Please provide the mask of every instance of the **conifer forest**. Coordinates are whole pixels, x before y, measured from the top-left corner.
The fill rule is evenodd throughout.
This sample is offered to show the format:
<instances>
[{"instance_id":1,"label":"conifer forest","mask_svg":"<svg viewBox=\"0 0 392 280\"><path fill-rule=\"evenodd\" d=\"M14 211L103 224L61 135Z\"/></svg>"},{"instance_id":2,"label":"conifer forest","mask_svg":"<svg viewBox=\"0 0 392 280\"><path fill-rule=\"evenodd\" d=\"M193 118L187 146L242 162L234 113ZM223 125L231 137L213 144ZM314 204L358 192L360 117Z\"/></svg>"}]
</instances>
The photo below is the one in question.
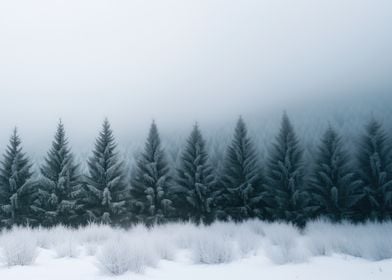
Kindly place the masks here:
<instances>
[{"instance_id":1,"label":"conifer forest","mask_svg":"<svg viewBox=\"0 0 392 280\"><path fill-rule=\"evenodd\" d=\"M262 160L258 148L249 133L246 122L242 117L238 118L230 140L219 163L212 164L207 144L201 128L197 123L191 128L176 162L169 162L167 153L163 147L157 123L152 122L142 151L137 155L131 168L127 167L121 159L114 132L108 119L104 120L95 142L94 148L87 160L87 170L83 172L70 147L64 123L60 120L57 126L51 146L38 170L34 170L30 159L23 149L23 143L16 127L12 133L1 163L0 174L0 207L1 227L8 228L14 226L51 227L57 225L76 227L92 223L101 223L125 228L141 223L150 226L172 222L189 222L208 225L215 221L228 221L241 222L251 219L258 219L266 221L284 221L303 227L309 221L323 217L335 222L346 220L358 223L370 220L379 222L389 220L392 214L392 142L382 123L373 117L368 120L352 152L348 151L336 129L331 124L318 138L313 161L304 157L304 146L287 113L283 113L279 130L271 141L266 159Z\"/></svg>"}]
</instances>

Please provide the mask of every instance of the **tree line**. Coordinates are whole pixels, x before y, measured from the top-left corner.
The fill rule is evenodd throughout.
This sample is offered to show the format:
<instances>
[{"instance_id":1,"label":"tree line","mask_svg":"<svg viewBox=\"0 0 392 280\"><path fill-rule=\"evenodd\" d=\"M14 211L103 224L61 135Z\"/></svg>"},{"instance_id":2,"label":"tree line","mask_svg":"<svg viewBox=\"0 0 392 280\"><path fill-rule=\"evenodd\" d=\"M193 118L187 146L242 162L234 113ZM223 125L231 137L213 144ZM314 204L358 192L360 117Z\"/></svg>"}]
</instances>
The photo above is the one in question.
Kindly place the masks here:
<instances>
[{"instance_id":1,"label":"tree line","mask_svg":"<svg viewBox=\"0 0 392 280\"><path fill-rule=\"evenodd\" d=\"M263 162L248 132L244 120L240 117L222 163L223 168L218 172L216 166L211 165L206 144L199 126L195 124L185 143L178 164L171 166L163 149L156 122L151 125L144 149L137 159L136 166L129 170L120 159L115 140L109 121L105 119L88 162L88 172L83 174L69 147L63 123L59 122L54 139L37 176L33 176L31 161L23 151L18 131L14 130L0 165L0 225L7 228L16 225L44 226L48 227L60 224L74 227L93 222L127 227L137 223L143 223L149 226L174 221L189 221L199 224L208 224L216 220L231 220L236 222L256 218L269 221L284 221L303 226L310 220L319 217L325 217L333 221L350 220L357 223L368 220L381 221L390 219L392 215L392 144L379 121L372 119L368 122L356 148L355 156L351 156L346 149L341 137L331 125L321 137L314 163L306 162L303 148L288 117L284 112L280 129L269 150L268 158Z\"/></svg>"}]
</instances>

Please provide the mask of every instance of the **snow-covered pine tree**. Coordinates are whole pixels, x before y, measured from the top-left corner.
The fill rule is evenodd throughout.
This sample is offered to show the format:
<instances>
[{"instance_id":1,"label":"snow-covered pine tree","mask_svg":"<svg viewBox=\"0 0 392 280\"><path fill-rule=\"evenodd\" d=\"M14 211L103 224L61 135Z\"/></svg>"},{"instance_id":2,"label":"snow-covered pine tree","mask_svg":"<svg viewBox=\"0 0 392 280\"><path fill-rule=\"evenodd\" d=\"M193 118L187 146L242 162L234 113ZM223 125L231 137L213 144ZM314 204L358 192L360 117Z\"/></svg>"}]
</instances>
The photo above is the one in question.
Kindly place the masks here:
<instances>
[{"instance_id":1,"label":"snow-covered pine tree","mask_svg":"<svg viewBox=\"0 0 392 280\"><path fill-rule=\"evenodd\" d=\"M354 207L362 197L360 189L360 181L355 178L355 173L352 168L348 153L344 149L341 139L333 128L329 127L323 136L320 143L317 155L316 164L309 187L309 191L312 198L312 205L316 206L315 214L318 216L323 216L335 221L340 221L343 219L349 219L354 217Z\"/></svg>"},{"instance_id":2,"label":"snow-covered pine tree","mask_svg":"<svg viewBox=\"0 0 392 280\"><path fill-rule=\"evenodd\" d=\"M187 140L186 145L182 153L180 160L180 165L177 171L177 184L175 192L177 197L176 208L180 217L186 220L190 220L198 224L202 223L207 224L211 223L214 219L214 192L215 178L211 167L206 149L206 145L198 125L196 124Z\"/></svg>"},{"instance_id":3,"label":"snow-covered pine tree","mask_svg":"<svg viewBox=\"0 0 392 280\"><path fill-rule=\"evenodd\" d=\"M366 131L360 140L358 155L358 174L361 181L364 195L364 199L361 202L358 208L359 213L363 219L382 220L392 217L392 194L391 147L386 134L383 129L381 124L373 118L366 127Z\"/></svg>"},{"instance_id":4,"label":"snow-covered pine tree","mask_svg":"<svg viewBox=\"0 0 392 280\"><path fill-rule=\"evenodd\" d=\"M286 113L284 113L281 124L280 130L269 156L268 167L268 177L266 185L266 194L264 198L268 206L267 208L271 218L294 223L301 226L304 225L309 210L309 199L307 194L304 189L303 160L303 151L300 147L299 142L292 125Z\"/></svg>"},{"instance_id":5,"label":"snow-covered pine tree","mask_svg":"<svg viewBox=\"0 0 392 280\"><path fill-rule=\"evenodd\" d=\"M241 221L249 218L260 217L264 217L264 208L262 199L263 193L262 171L258 159L258 154L254 145L248 134L245 123L241 116L237 122L232 141L227 150L224 160L222 173L219 185L221 184L218 202L219 206L218 215L220 219L230 219L236 221Z\"/></svg>"},{"instance_id":6,"label":"snow-covered pine tree","mask_svg":"<svg viewBox=\"0 0 392 280\"><path fill-rule=\"evenodd\" d=\"M77 194L80 193L81 185L81 180L78 170L78 165L75 164L73 156L68 145L68 141L66 137L63 123L60 121L58 125L52 146L48 153L44 163L40 168L42 177L38 180L39 192L39 206L42 210L41 220L41 224L45 226L52 226L56 224L71 225L75 226L80 223L81 215L81 208L77 201Z\"/></svg>"},{"instance_id":7,"label":"snow-covered pine tree","mask_svg":"<svg viewBox=\"0 0 392 280\"><path fill-rule=\"evenodd\" d=\"M1 225L4 226L9 227L13 225L33 225L37 222L32 214L33 212L30 207L35 199L35 192L34 185L31 179L32 174L30 170L32 165L22 150L20 137L18 136L17 129L15 128L11 137L5 153L3 161L1 162L0 175L0 206Z\"/></svg>"},{"instance_id":8,"label":"snow-covered pine tree","mask_svg":"<svg viewBox=\"0 0 392 280\"><path fill-rule=\"evenodd\" d=\"M102 126L102 130L97 138L93 155L88 159L89 176L87 176L83 185L85 191L83 197L82 202L89 221L104 223L114 225L125 225L129 223L131 214L127 210L127 205L129 198L129 187L125 182L125 178L123 166L123 162L118 159L118 155L116 151L116 145L112 130L109 123L108 119L105 119Z\"/></svg>"},{"instance_id":9,"label":"snow-covered pine tree","mask_svg":"<svg viewBox=\"0 0 392 280\"><path fill-rule=\"evenodd\" d=\"M173 214L172 179L170 175L170 171L163 148L161 146L161 141L156 124L153 122L151 126L144 150L138 159L135 170L132 175L131 182L132 212L136 215L136 222L142 222L150 226L162 223L170 220Z\"/></svg>"}]
</instances>

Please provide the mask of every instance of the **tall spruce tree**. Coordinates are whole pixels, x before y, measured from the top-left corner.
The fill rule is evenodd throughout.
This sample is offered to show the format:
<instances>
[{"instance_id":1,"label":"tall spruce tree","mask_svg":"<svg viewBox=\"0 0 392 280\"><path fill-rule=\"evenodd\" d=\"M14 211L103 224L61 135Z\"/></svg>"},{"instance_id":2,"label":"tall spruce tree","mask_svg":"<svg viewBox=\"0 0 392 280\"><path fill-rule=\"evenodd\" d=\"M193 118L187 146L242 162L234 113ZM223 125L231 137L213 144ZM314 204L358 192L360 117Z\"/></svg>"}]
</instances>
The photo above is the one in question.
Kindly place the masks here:
<instances>
[{"instance_id":1,"label":"tall spruce tree","mask_svg":"<svg viewBox=\"0 0 392 280\"><path fill-rule=\"evenodd\" d=\"M291 222L298 225L303 226L306 220L306 216L311 209L309 208L309 198L304 189L303 159L303 151L299 145L299 141L295 133L292 125L286 113L284 113L281 124L281 128L271 151L268 164L268 178L266 186L267 191L264 198L268 206L267 208L271 218Z\"/></svg>"},{"instance_id":2,"label":"tall spruce tree","mask_svg":"<svg viewBox=\"0 0 392 280\"><path fill-rule=\"evenodd\" d=\"M137 162L135 171L132 175L131 182L132 211L136 214L136 222L142 222L150 226L151 225L159 224L170 220L173 214L172 187L172 180L169 168L163 148L161 146L161 141L156 124L153 122L151 126L144 150Z\"/></svg>"},{"instance_id":3,"label":"tall spruce tree","mask_svg":"<svg viewBox=\"0 0 392 280\"><path fill-rule=\"evenodd\" d=\"M344 149L341 139L333 128L329 127L323 136L318 151L315 169L311 180L309 192L311 193L313 206L314 204L316 208L316 216L323 216L327 217L333 221L339 221L343 219L347 219L354 218L354 207L362 197L360 189L360 181L355 178L355 174L350 164L349 155Z\"/></svg>"},{"instance_id":4,"label":"tall spruce tree","mask_svg":"<svg viewBox=\"0 0 392 280\"><path fill-rule=\"evenodd\" d=\"M205 141L197 124L196 124L187 140L185 148L180 159L180 165L177 171L177 182L176 193L178 198L177 200L176 207L182 218L192 221L198 224L202 223L207 224L211 223L214 219L214 192L215 178L209 160L208 154L207 154Z\"/></svg>"},{"instance_id":5,"label":"tall spruce tree","mask_svg":"<svg viewBox=\"0 0 392 280\"><path fill-rule=\"evenodd\" d=\"M111 127L108 120L106 118L103 123L102 130L97 138L93 155L88 159L89 176L87 176L84 184L83 184L85 192L83 199L84 208L90 221L98 222L115 225L125 225L129 223L131 213L127 212L127 205L129 198L129 188L125 182L125 178L123 166L123 162L118 159L118 155L116 151L116 145Z\"/></svg>"},{"instance_id":6,"label":"tall spruce tree","mask_svg":"<svg viewBox=\"0 0 392 280\"><path fill-rule=\"evenodd\" d=\"M77 225L80 221L81 217L80 206L77 202L77 196L80 192L81 186L80 176L78 170L78 165L75 164L73 156L68 145L68 141L66 137L63 123L60 121L58 125L52 146L48 153L44 163L41 167L41 178L38 182L39 187L40 203L39 207L42 209L41 222L43 226L52 226L59 223L65 225Z\"/></svg>"},{"instance_id":7,"label":"tall spruce tree","mask_svg":"<svg viewBox=\"0 0 392 280\"><path fill-rule=\"evenodd\" d=\"M8 227L15 225L35 225L37 222L30 208L35 199L35 193L34 185L31 179L32 174L30 170L32 165L22 150L20 137L18 135L16 127L10 139L10 142L4 155L4 159L1 163L0 174L0 207L1 225Z\"/></svg>"},{"instance_id":8,"label":"tall spruce tree","mask_svg":"<svg viewBox=\"0 0 392 280\"><path fill-rule=\"evenodd\" d=\"M223 165L223 169L220 183L223 187L220 194L221 199L219 201L220 206L219 217L225 219L231 219L235 221L241 221L245 219L257 217L264 217L263 192L262 172L259 164L257 152L253 143L248 135L246 125L240 116L235 129L233 139L227 150Z\"/></svg>"},{"instance_id":9,"label":"tall spruce tree","mask_svg":"<svg viewBox=\"0 0 392 280\"><path fill-rule=\"evenodd\" d=\"M392 210L392 187L391 154L391 147L386 134L382 128L382 125L377 121L372 119L366 127L366 131L360 141L358 156L358 170L359 178L361 179L364 197L359 206L358 211L362 218L362 219L381 220L391 218Z\"/></svg>"}]
</instances>

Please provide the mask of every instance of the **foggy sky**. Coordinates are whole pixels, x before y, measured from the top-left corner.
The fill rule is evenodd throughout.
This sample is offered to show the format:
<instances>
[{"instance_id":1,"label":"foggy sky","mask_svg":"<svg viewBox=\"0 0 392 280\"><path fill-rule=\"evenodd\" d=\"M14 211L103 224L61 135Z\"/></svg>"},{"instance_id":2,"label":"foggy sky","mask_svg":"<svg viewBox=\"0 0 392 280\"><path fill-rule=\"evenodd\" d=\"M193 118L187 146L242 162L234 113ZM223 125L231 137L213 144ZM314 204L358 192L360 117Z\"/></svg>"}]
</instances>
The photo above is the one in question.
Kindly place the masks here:
<instances>
[{"instance_id":1,"label":"foggy sky","mask_svg":"<svg viewBox=\"0 0 392 280\"><path fill-rule=\"evenodd\" d=\"M385 92L392 88L392 0L275 0L271 1L263 0L71 0L0 0L0 149L4 147L13 127L17 124L23 137L28 139L27 147L41 144L44 148L50 143L58 118L62 118L75 146L87 141L91 147L104 116L109 118L118 134L128 137L145 134L152 119L156 119L162 127L190 125L197 120L202 124L234 120L237 116L275 109L281 110L302 101L334 96L372 92Z\"/></svg>"}]
</instances>

